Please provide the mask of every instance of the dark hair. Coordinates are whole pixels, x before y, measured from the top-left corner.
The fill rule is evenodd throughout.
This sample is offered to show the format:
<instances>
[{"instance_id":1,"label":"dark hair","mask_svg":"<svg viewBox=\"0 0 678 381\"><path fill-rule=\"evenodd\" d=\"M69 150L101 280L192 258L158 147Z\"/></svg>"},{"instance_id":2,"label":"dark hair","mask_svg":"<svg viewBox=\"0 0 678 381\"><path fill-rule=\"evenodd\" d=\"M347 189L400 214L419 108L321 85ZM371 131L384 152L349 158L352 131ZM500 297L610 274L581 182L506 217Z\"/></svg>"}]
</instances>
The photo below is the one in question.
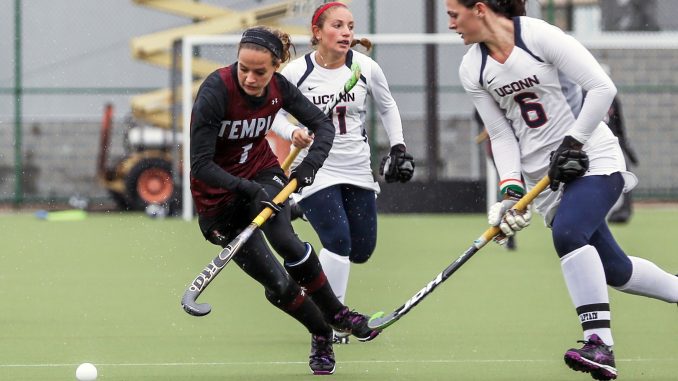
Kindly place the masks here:
<instances>
[{"instance_id":1,"label":"dark hair","mask_svg":"<svg viewBox=\"0 0 678 381\"><path fill-rule=\"evenodd\" d=\"M459 3L463 5L467 8L472 8L477 3L483 3L495 12L509 18L526 15L526 0L459 0Z\"/></svg>"},{"instance_id":2,"label":"dark hair","mask_svg":"<svg viewBox=\"0 0 678 381\"><path fill-rule=\"evenodd\" d=\"M333 5L329 7L326 6L330 4L324 4L320 6L313 12L312 25L322 28L327 18L327 12L336 6L341 6L348 9L346 5L342 3L329 3ZM359 44L366 48L369 51L373 45L369 39L365 38L359 39L352 39L350 46L353 47ZM311 45L314 47L318 45L319 41L313 34L311 40Z\"/></svg>"},{"instance_id":3,"label":"dark hair","mask_svg":"<svg viewBox=\"0 0 678 381\"><path fill-rule=\"evenodd\" d=\"M291 57L290 51L290 47L294 48L289 35L281 30L271 28L267 26L258 26L247 29L244 33L241 41L238 46L238 54L242 48L271 53L273 60L273 66L276 66L283 62L289 61Z\"/></svg>"}]
</instances>

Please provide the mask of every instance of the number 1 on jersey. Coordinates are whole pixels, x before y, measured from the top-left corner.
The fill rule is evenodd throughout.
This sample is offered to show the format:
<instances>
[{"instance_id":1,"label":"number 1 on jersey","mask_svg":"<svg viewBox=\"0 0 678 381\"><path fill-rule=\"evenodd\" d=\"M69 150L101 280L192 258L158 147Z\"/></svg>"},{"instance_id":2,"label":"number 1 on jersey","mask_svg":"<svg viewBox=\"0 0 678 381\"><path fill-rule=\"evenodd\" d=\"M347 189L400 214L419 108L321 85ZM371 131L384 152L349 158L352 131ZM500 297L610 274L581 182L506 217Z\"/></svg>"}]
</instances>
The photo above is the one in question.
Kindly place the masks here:
<instances>
[{"instance_id":1,"label":"number 1 on jersey","mask_svg":"<svg viewBox=\"0 0 678 381\"><path fill-rule=\"evenodd\" d=\"M347 109L347 107L345 106L336 106L334 110L337 116L339 127L339 133L342 134L346 134L347 130L346 127L346 121L345 117Z\"/></svg>"},{"instance_id":2,"label":"number 1 on jersey","mask_svg":"<svg viewBox=\"0 0 678 381\"><path fill-rule=\"evenodd\" d=\"M248 157L249 152L253 146L253 143L251 143L244 146L243 147L243 152L240 158L239 164L241 164L245 163Z\"/></svg>"}]
</instances>

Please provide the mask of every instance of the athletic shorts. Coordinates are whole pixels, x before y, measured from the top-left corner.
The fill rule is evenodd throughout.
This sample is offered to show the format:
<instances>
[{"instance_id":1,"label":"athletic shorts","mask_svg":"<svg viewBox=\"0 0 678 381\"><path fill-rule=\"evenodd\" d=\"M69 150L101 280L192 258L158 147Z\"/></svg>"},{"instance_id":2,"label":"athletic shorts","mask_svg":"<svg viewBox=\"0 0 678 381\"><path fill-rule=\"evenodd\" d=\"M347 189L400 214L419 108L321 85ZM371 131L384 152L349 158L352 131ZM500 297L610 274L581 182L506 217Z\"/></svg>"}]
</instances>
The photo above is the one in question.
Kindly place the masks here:
<instances>
[{"instance_id":1,"label":"athletic shorts","mask_svg":"<svg viewBox=\"0 0 678 381\"><path fill-rule=\"evenodd\" d=\"M262 211L262 205L252 205L249 198L245 196L238 196L222 208L218 214L209 217L200 215L198 217L198 221L200 229L205 239L217 245L222 246L234 238L249 225L256 216ZM272 198L288 183L288 179L280 167L272 167L264 170L258 173L251 180L255 181L263 186Z\"/></svg>"}]
</instances>

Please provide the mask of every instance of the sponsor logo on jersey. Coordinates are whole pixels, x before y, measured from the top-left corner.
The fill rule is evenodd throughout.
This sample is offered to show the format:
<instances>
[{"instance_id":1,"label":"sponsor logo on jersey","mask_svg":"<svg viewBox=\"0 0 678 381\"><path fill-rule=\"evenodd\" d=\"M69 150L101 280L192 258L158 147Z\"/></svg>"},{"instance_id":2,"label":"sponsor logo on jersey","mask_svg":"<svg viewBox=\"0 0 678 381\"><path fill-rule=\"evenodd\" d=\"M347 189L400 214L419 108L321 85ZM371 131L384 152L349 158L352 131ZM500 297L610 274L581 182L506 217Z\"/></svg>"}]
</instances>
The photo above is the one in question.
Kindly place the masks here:
<instances>
[{"instance_id":1,"label":"sponsor logo on jersey","mask_svg":"<svg viewBox=\"0 0 678 381\"><path fill-rule=\"evenodd\" d=\"M503 97L520 91L529 88L531 88L541 83L540 82L536 74L531 77L529 77L516 81L512 82L508 84L495 89L494 88L495 93L501 97Z\"/></svg>"},{"instance_id":2,"label":"sponsor logo on jersey","mask_svg":"<svg viewBox=\"0 0 678 381\"><path fill-rule=\"evenodd\" d=\"M226 133L228 131L227 139L232 140L256 137L265 134L270 128L272 121L272 115L265 118L255 118L248 120L225 120L221 122L221 128L218 135L219 137L223 137Z\"/></svg>"},{"instance_id":3,"label":"sponsor logo on jersey","mask_svg":"<svg viewBox=\"0 0 678 381\"><path fill-rule=\"evenodd\" d=\"M273 180L279 184L279 185L283 186L285 185L283 181L276 175L274 175L272 179Z\"/></svg>"},{"instance_id":4,"label":"sponsor logo on jersey","mask_svg":"<svg viewBox=\"0 0 678 381\"><path fill-rule=\"evenodd\" d=\"M333 94L329 95L323 95L313 96L312 98L312 102L316 105L324 105L332 101L336 95L337 94ZM344 94L340 96L340 102L350 102L355 101L355 94L349 93L348 94Z\"/></svg>"}]
</instances>

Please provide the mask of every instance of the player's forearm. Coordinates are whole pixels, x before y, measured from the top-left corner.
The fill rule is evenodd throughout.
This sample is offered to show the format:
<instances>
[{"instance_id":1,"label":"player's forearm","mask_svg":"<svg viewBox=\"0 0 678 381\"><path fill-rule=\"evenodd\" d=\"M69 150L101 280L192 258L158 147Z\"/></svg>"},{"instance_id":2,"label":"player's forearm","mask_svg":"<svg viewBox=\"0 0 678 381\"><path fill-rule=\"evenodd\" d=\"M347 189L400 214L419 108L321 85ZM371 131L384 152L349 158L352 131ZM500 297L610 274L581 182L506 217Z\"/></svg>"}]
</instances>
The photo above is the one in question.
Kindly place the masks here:
<instances>
[{"instance_id":1,"label":"player's forearm","mask_svg":"<svg viewBox=\"0 0 678 381\"><path fill-rule=\"evenodd\" d=\"M286 112L280 111L276 116L273 122L271 129L274 133L284 139L289 141L293 140L293 132L299 127L289 122Z\"/></svg>"},{"instance_id":2,"label":"player's forearm","mask_svg":"<svg viewBox=\"0 0 678 381\"><path fill-rule=\"evenodd\" d=\"M295 97L286 110L314 134L314 140L304 161L314 166L316 169L320 167L329 154L335 135L335 128L330 119L316 106L295 89L297 93L291 95Z\"/></svg>"},{"instance_id":3,"label":"player's forearm","mask_svg":"<svg viewBox=\"0 0 678 381\"><path fill-rule=\"evenodd\" d=\"M203 125L194 125L192 129L191 137L190 156L191 174L193 178L200 180L213 187L217 187L230 190L234 190L241 179L225 171L215 163L213 159L215 154L215 144L217 133L214 127Z\"/></svg>"},{"instance_id":4,"label":"player's forearm","mask_svg":"<svg viewBox=\"0 0 678 381\"><path fill-rule=\"evenodd\" d=\"M392 147L398 144L402 144L405 145L405 142L403 132L402 121L400 116L398 107L397 107L394 102L393 107L390 107L383 112L380 112L380 119L388 137L391 148Z\"/></svg>"},{"instance_id":5,"label":"player's forearm","mask_svg":"<svg viewBox=\"0 0 678 381\"><path fill-rule=\"evenodd\" d=\"M313 143L310 147L307 155L304 160L305 161L312 165L317 169L321 167L327 157L332 146L335 134L335 130L333 125L329 119L325 117L325 121L316 125L314 130L309 127L314 133L314 139Z\"/></svg>"},{"instance_id":6,"label":"player's forearm","mask_svg":"<svg viewBox=\"0 0 678 381\"><path fill-rule=\"evenodd\" d=\"M225 171L214 162L210 160L201 160L191 164L192 177L201 181L212 187L227 189L231 191L235 191L242 178L233 175Z\"/></svg>"},{"instance_id":7,"label":"player's forearm","mask_svg":"<svg viewBox=\"0 0 678 381\"><path fill-rule=\"evenodd\" d=\"M584 104L580 113L575 123L567 134L582 143L586 143L600 123L604 119L617 91L613 83L610 80L608 84L603 84L587 92Z\"/></svg>"},{"instance_id":8,"label":"player's forearm","mask_svg":"<svg viewBox=\"0 0 678 381\"><path fill-rule=\"evenodd\" d=\"M504 133L497 133L497 130L490 134L493 157L500 180L500 190L503 194L509 188L513 186L523 187L521 179L521 167L520 150L518 143L513 135L507 131Z\"/></svg>"}]
</instances>

